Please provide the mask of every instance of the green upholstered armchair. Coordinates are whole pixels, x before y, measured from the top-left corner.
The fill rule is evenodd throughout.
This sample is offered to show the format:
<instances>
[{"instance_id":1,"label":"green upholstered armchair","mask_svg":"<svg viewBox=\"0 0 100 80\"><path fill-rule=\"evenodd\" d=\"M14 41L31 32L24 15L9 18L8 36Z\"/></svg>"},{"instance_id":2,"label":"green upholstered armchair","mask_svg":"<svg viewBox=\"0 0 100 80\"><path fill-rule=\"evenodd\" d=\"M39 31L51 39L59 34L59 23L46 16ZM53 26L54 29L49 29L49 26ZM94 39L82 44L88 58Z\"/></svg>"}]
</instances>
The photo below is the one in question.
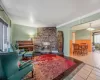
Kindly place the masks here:
<instances>
[{"instance_id":1,"label":"green upholstered armchair","mask_svg":"<svg viewBox=\"0 0 100 80\"><path fill-rule=\"evenodd\" d=\"M26 51L23 49L20 50L15 47L15 46L11 44L11 47L9 52L14 52L18 53L18 54L20 61L22 58L23 57L31 57L32 59L33 55L33 51Z\"/></svg>"},{"instance_id":2,"label":"green upholstered armchair","mask_svg":"<svg viewBox=\"0 0 100 80\"><path fill-rule=\"evenodd\" d=\"M10 49L9 47L8 52L14 52L18 53L19 59L20 61L24 55L26 53L23 48L22 50L16 49L17 48L13 46L15 45L10 44Z\"/></svg>"},{"instance_id":3,"label":"green upholstered armchair","mask_svg":"<svg viewBox=\"0 0 100 80\"><path fill-rule=\"evenodd\" d=\"M24 64L19 66L18 64L19 60L18 59L18 55L16 53L12 52L10 53L0 53L0 80L20 80L24 78L31 70L32 72L32 76L33 74L33 66L30 61L26 63L24 63Z\"/></svg>"}]
</instances>

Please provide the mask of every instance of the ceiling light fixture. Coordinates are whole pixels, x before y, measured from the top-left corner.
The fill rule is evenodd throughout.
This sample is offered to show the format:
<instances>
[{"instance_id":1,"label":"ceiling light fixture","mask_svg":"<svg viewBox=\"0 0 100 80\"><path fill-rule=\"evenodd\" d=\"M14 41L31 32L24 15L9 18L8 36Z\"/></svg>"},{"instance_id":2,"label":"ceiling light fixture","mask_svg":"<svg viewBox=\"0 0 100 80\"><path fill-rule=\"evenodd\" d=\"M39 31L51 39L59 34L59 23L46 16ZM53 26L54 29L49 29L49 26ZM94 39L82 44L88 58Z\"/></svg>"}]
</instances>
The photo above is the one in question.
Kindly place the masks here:
<instances>
[{"instance_id":1,"label":"ceiling light fixture","mask_svg":"<svg viewBox=\"0 0 100 80\"><path fill-rule=\"evenodd\" d=\"M92 31L96 29L93 28L87 28L88 31Z\"/></svg>"},{"instance_id":2,"label":"ceiling light fixture","mask_svg":"<svg viewBox=\"0 0 100 80\"><path fill-rule=\"evenodd\" d=\"M95 30L95 29L91 27L91 23L90 22L90 27L86 29L89 31L91 31Z\"/></svg>"}]
</instances>

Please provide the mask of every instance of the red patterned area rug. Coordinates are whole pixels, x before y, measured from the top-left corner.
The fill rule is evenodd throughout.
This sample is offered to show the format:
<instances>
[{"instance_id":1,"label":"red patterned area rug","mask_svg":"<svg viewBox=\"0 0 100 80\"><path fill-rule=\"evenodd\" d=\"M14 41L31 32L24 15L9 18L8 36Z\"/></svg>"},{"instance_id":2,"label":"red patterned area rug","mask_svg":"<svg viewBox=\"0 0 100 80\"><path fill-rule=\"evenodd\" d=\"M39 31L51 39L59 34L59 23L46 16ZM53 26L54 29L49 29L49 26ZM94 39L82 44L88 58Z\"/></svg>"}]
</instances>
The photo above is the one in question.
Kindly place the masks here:
<instances>
[{"instance_id":1,"label":"red patterned area rug","mask_svg":"<svg viewBox=\"0 0 100 80\"><path fill-rule=\"evenodd\" d=\"M25 76L25 79L32 80L52 80L56 78L63 73L73 66L77 64L72 60L68 59L67 59L63 57L53 54L45 54L43 55L34 57L33 64L34 74L34 78L30 78L30 79L27 77L31 77L31 73L28 74L26 78Z\"/></svg>"}]
</instances>

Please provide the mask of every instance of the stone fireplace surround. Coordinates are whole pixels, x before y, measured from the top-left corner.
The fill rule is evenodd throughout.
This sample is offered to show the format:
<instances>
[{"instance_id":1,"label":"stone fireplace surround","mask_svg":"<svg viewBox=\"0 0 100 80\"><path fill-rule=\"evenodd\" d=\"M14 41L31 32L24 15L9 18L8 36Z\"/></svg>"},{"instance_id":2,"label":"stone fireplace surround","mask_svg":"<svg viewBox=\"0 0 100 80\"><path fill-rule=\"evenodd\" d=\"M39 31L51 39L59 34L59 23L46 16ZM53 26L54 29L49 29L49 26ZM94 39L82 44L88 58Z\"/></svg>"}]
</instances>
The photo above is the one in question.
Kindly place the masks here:
<instances>
[{"instance_id":1,"label":"stone fireplace surround","mask_svg":"<svg viewBox=\"0 0 100 80\"><path fill-rule=\"evenodd\" d=\"M49 42L50 44L50 45L51 50L57 50L58 49L57 44L57 31L56 27L44 27L42 28L37 28L37 33L35 37L34 38L34 44L40 46L42 49L43 45L43 42Z\"/></svg>"}]
</instances>

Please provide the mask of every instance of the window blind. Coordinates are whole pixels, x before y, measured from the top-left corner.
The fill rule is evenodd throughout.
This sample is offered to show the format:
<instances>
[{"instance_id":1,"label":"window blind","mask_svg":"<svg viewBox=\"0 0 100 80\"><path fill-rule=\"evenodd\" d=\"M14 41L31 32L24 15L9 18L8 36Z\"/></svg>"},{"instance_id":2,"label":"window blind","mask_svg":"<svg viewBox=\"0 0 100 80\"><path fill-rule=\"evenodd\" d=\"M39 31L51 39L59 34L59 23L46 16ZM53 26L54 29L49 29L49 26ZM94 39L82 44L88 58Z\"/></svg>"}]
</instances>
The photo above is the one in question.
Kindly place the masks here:
<instances>
[{"instance_id":1,"label":"window blind","mask_svg":"<svg viewBox=\"0 0 100 80\"><path fill-rule=\"evenodd\" d=\"M6 44L7 46L7 29L8 25L1 19L0 20L0 50L5 51L6 51L5 46Z\"/></svg>"},{"instance_id":2,"label":"window blind","mask_svg":"<svg viewBox=\"0 0 100 80\"><path fill-rule=\"evenodd\" d=\"M3 50L3 25L0 21L0 50Z\"/></svg>"}]
</instances>

